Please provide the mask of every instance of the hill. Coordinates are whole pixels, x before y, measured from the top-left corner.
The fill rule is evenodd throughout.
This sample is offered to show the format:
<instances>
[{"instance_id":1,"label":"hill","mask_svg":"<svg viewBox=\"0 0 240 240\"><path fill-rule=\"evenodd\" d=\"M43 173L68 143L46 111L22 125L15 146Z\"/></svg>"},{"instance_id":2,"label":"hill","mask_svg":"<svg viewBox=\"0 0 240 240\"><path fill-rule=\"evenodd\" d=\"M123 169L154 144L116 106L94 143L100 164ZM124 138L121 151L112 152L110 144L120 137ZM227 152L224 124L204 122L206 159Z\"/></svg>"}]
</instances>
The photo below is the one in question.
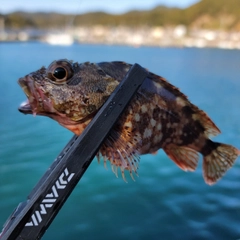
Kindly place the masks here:
<instances>
[{"instance_id":1,"label":"hill","mask_svg":"<svg viewBox=\"0 0 240 240\"><path fill-rule=\"evenodd\" d=\"M202 0L197 3L185 9L175 8L169 8L162 6L157 7L149 11L131 11L121 15L114 15L102 12L95 12L77 15L69 15L50 12L52 13L44 13L40 12L36 13L16 12L5 15L1 15L5 22L5 27L10 29L31 28L41 29L52 28L62 28L70 26L73 27L91 25L100 25L117 26L122 25L135 27L140 26L170 26L182 24L186 25L187 27L194 28L222 29L240 31L240 0Z\"/></svg>"}]
</instances>

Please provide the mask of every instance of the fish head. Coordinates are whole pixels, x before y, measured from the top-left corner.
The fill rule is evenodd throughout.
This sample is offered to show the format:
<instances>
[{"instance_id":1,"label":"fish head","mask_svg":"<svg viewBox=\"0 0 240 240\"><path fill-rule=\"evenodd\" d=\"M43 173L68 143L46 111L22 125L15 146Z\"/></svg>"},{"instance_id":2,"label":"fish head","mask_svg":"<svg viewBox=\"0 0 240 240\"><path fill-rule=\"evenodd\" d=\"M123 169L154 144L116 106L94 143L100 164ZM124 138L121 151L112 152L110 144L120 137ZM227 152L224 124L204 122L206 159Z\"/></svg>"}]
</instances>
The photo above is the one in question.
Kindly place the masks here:
<instances>
[{"instance_id":1,"label":"fish head","mask_svg":"<svg viewBox=\"0 0 240 240\"><path fill-rule=\"evenodd\" d=\"M18 80L19 85L20 85L27 97L27 101L20 105L19 111L25 114L29 114L47 116L57 121L58 123L79 135L111 94L119 82L104 73L97 64L85 63L81 64L63 59L52 62L47 68L43 67L37 71L33 72Z\"/></svg>"}]
</instances>

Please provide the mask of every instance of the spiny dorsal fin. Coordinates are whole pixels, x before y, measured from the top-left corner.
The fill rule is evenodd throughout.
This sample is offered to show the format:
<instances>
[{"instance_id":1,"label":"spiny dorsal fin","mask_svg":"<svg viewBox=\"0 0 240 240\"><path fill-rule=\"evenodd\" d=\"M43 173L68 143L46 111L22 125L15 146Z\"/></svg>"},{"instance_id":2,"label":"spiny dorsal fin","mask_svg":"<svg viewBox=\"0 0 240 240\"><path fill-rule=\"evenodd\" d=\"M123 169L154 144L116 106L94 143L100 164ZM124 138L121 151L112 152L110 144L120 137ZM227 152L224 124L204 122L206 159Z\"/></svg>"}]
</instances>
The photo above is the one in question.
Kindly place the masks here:
<instances>
[{"instance_id":1,"label":"spiny dorsal fin","mask_svg":"<svg viewBox=\"0 0 240 240\"><path fill-rule=\"evenodd\" d=\"M124 62L118 61L114 61L112 62L101 62L96 64L102 69L102 70L105 73L120 82L125 76L127 72L128 72L132 65Z\"/></svg>"}]
</instances>

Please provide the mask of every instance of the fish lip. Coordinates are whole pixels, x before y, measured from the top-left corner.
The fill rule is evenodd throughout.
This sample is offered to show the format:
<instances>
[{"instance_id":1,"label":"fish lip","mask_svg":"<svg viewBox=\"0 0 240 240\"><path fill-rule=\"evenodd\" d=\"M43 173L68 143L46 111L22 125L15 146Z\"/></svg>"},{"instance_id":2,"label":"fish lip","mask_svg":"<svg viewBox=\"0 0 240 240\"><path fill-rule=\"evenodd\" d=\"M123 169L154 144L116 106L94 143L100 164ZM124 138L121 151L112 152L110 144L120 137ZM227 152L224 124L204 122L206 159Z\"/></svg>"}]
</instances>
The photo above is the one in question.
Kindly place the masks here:
<instances>
[{"instance_id":1,"label":"fish lip","mask_svg":"<svg viewBox=\"0 0 240 240\"><path fill-rule=\"evenodd\" d=\"M30 95L30 90L27 83L29 82L26 80L26 77L22 78L21 77L18 81L18 83L28 98Z\"/></svg>"},{"instance_id":2,"label":"fish lip","mask_svg":"<svg viewBox=\"0 0 240 240\"><path fill-rule=\"evenodd\" d=\"M29 89L28 82L26 78L27 77L25 77L18 79L18 83L24 92L27 97L28 98L29 98L31 94L31 90ZM18 108L18 109L21 113L28 114L32 114L33 112L29 101L28 99L22 103L21 104Z\"/></svg>"},{"instance_id":3,"label":"fish lip","mask_svg":"<svg viewBox=\"0 0 240 240\"><path fill-rule=\"evenodd\" d=\"M32 109L28 100L24 102L18 107L18 109L19 111L24 114L33 114L33 113Z\"/></svg>"},{"instance_id":4,"label":"fish lip","mask_svg":"<svg viewBox=\"0 0 240 240\"><path fill-rule=\"evenodd\" d=\"M18 83L28 98L32 95L35 95L36 90L35 89L34 81L31 76L32 75L28 75L24 77L19 79L18 82Z\"/></svg>"},{"instance_id":5,"label":"fish lip","mask_svg":"<svg viewBox=\"0 0 240 240\"><path fill-rule=\"evenodd\" d=\"M28 75L24 77L19 79L18 82L18 83L27 97L27 100L21 104L18 108L18 109L21 113L28 114L33 114L33 103L32 105L29 100L30 98L32 103L35 99L35 103L34 105L36 105L36 100L33 94L35 90L34 91L33 83L33 79Z\"/></svg>"}]
</instances>

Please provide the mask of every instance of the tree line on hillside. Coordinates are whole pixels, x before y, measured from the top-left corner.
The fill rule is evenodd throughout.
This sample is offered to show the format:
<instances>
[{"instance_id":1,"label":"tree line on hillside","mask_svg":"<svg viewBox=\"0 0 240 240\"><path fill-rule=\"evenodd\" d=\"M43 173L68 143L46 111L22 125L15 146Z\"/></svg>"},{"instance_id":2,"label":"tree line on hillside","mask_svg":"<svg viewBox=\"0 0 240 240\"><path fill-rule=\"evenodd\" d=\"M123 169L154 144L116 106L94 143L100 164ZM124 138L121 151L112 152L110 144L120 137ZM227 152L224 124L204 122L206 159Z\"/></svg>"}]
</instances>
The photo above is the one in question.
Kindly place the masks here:
<instances>
[{"instance_id":1,"label":"tree line on hillside","mask_svg":"<svg viewBox=\"0 0 240 240\"><path fill-rule=\"evenodd\" d=\"M76 15L55 13L53 12L49 13L37 12L39 13L16 12L0 16L5 21L5 27L9 29L36 28L34 29L59 28L96 25L115 26L123 25L135 27L142 26L173 26L181 24L185 25L188 27L193 27L215 29L240 30L240 0L201 0L201 1L185 9L175 8L169 8L161 6L155 8L149 11L132 11L119 15L114 15L102 12L95 12Z\"/></svg>"}]
</instances>

